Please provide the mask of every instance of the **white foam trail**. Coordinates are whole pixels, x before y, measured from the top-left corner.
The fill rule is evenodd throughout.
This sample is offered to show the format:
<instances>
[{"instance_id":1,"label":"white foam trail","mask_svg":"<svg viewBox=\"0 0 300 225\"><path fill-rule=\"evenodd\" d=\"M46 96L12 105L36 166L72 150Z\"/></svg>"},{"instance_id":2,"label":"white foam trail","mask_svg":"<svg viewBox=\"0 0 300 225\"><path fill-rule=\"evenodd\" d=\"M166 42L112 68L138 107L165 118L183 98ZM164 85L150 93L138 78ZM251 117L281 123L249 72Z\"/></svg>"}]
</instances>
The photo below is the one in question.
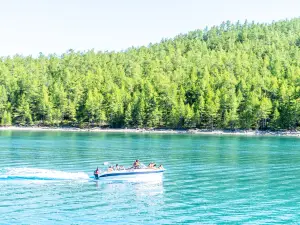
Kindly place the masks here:
<instances>
[{"instance_id":1,"label":"white foam trail","mask_svg":"<svg viewBox=\"0 0 300 225\"><path fill-rule=\"evenodd\" d=\"M44 169L32 168L5 168L4 170L0 170L0 178L7 178L14 179L12 178L25 179L39 179L43 180L43 179L64 180L74 180L89 179L89 177L87 173L81 172L68 172L53 170Z\"/></svg>"}]
</instances>

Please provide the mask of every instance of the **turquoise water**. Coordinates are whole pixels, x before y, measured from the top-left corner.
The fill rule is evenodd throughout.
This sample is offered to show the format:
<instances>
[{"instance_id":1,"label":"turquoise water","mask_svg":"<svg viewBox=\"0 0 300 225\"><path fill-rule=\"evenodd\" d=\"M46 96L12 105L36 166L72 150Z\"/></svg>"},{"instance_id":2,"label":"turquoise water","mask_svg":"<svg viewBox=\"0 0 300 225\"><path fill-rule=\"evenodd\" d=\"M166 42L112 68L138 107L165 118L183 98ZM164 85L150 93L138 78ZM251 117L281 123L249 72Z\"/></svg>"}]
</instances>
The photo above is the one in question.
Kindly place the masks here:
<instances>
[{"instance_id":1,"label":"turquoise water","mask_svg":"<svg viewBox=\"0 0 300 225\"><path fill-rule=\"evenodd\" d=\"M210 136L195 135L139 134L108 133L51 132L0 131L0 224L221 224L235 224L298 223L300 218L300 138L274 137ZM117 163L129 166L137 158L146 164L151 161L164 165L167 170L162 176L131 179L104 179L96 182L91 177L96 166L104 168L103 162Z\"/></svg>"}]
</instances>

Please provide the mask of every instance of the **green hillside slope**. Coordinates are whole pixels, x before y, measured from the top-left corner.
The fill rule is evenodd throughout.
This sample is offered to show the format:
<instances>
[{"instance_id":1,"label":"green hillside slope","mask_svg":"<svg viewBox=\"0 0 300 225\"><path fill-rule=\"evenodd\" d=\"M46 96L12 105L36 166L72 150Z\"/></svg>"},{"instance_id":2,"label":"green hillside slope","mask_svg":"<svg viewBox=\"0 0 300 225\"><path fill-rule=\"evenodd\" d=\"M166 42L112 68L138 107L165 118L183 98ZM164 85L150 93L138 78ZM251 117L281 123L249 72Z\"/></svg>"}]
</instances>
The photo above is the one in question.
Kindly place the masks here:
<instances>
[{"instance_id":1,"label":"green hillside slope","mask_svg":"<svg viewBox=\"0 0 300 225\"><path fill-rule=\"evenodd\" d=\"M71 50L61 56L52 55L48 56L41 55L37 58L17 56L1 58L0 67L0 119L2 125L32 125L36 124L51 125L61 125L66 124L78 126L85 124L115 127L148 127L230 129L238 128L247 129L295 129L300 126L300 18L287 21L281 21L270 24L241 23L233 24L228 22L210 29L195 31L140 48L131 48L123 52L75 52Z\"/></svg>"}]
</instances>

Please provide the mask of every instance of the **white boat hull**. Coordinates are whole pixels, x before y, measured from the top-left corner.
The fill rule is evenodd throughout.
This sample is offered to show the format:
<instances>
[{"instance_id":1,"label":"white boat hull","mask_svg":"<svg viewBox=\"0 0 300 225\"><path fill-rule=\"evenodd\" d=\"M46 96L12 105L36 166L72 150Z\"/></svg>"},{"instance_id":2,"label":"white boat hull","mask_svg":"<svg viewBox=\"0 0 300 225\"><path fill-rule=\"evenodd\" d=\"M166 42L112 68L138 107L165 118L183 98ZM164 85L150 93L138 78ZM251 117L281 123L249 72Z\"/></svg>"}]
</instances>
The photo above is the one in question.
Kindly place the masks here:
<instances>
[{"instance_id":1,"label":"white boat hull","mask_svg":"<svg viewBox=\"0 0 300 225\"><path fill-rule=\"evenodd\" d=\"M155 174L159 174L164 172L166 170L162 169L129 169L127 170L120 170L108 172L105 172L98 175L98 178L98 179L102 177L107 177L124 176L133 176L140 175ZM96 178L97 180L97 177L95 177Z\"/></svg>"}]
</instances>

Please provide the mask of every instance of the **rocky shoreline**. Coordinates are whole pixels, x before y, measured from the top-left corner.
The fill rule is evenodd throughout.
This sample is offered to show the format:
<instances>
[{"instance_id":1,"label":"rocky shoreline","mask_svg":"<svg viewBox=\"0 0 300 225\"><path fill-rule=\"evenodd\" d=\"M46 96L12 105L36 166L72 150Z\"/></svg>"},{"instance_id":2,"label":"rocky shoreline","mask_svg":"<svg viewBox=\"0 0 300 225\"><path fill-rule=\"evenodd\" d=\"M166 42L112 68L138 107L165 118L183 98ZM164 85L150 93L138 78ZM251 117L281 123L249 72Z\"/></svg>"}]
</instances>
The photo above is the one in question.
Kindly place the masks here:
<instances>
[{"instance_id":1,"label":"rocky shoreline","mask_svg":"<svg viewBox=\"0 0 300 225\"><path fill-rule=\"evenodd\" d=\"M170 129L151 129L141 128L133 129L121 128L117 129L109 128L101 128L97 127L93 128L87 128L65 127L43 127L33 126L29 127L15 126L10 126L8 127L0 127L0 130L4 130L35 131L57 131L80 132L113 132L136 133L154 133L177 134L194 134L217 135L232 135L255 136L285 136L300 137L300 131L270 131L248 130L215 130L193 129L180 130Z\"/></svg>"}]
</instances>

